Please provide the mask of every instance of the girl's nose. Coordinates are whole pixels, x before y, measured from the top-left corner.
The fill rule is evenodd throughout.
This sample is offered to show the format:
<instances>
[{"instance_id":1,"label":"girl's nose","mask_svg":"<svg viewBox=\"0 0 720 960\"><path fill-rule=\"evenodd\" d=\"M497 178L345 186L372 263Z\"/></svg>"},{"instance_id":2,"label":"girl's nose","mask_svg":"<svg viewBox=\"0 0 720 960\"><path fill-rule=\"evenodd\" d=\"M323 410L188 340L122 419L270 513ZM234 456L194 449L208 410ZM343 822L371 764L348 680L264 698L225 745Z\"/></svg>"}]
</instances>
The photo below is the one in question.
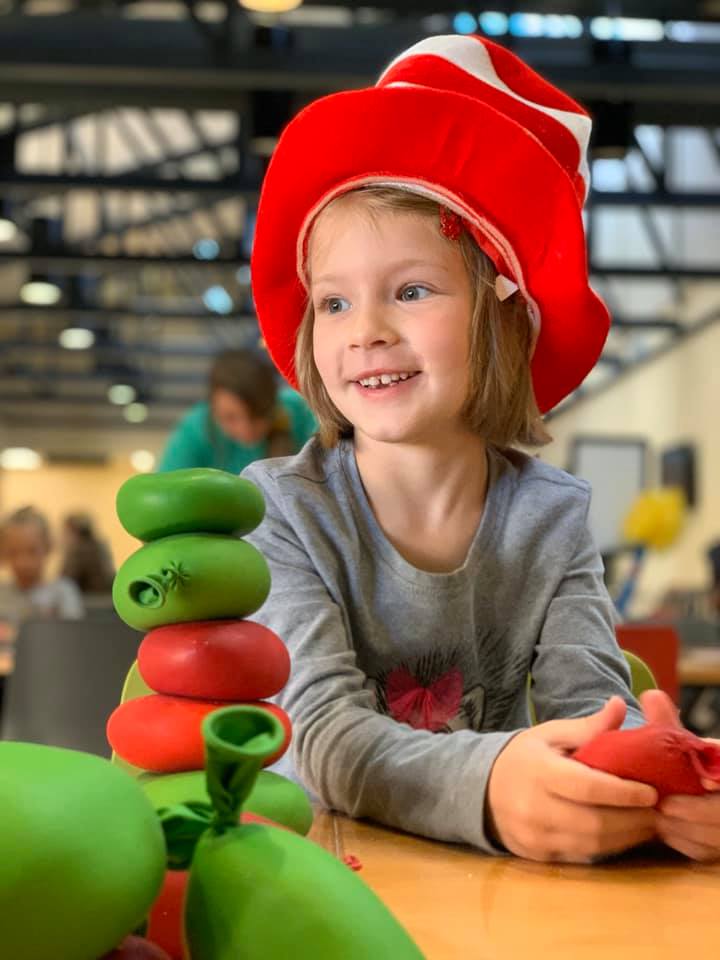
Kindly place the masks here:
<instances>
[{"instance_id":1,"label":"girl's nose","mask_svg":"<svg viewBox=\"0 0 720 960\"><path fill-rule=\"evenodd\" d=\"M369 305L361 308L355 308L353 312L353 322L351 330L351 346L366 348L385 345L397 341L397 335L387 315L387 311L381 305Z\"/></svg>"}]
</instances>

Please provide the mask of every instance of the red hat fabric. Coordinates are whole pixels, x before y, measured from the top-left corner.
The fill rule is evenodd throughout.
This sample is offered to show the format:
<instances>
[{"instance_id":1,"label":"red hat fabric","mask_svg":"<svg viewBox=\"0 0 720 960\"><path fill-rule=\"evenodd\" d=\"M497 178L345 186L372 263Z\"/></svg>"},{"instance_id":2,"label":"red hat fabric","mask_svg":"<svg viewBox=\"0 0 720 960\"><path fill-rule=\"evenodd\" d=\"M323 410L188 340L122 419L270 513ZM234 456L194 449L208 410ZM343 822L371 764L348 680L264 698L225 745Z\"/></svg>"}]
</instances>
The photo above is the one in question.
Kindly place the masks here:
<instances>
[{"instance_id":1,"label":"red hat fabric","mask_svg":"<svg viewBox=\"0 0 720 960\"><path fill-rule=\"evenodd\" d=\"M307 242L315 218L333 198L371 183L392 186L430 196L459 216L504 279L500 289L520 289L537 332L531 372L540 411L546 412L579 385L597 361L610 328L607 308L589 286L582 206L589 182L586 155L591 123L587 113L576 102L543 79L510 51L482 37L444 36L425 39L397 58L386 70L375 87L330 95L311 104L296 116L281 136L265 177L257 217L252 263L253 292L262 334L276 366L289 382L295 385L294 353L297 331L308 301L303 277Z\"/></svg>"}]
</instances>

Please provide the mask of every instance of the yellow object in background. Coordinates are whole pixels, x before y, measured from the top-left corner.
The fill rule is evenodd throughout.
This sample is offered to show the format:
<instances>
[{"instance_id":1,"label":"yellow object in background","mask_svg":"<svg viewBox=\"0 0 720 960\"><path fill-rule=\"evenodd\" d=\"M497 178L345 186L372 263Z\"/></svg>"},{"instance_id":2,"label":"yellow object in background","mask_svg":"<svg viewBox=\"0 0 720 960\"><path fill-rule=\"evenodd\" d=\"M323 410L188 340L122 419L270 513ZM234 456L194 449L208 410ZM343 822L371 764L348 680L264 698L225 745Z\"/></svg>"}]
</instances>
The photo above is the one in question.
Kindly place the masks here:
<instances>
[{"instance_id":1,"label":"yellow object in background","mask_svg":"<svg viewBox=\"0 0 720 960\"><path fill-rule=\"evenodd\" d=\"M645 491L638 496L624 519L623 528L624 539L631 543L657 549L663 549L672 545L677 538L685 521L686 509L685 495L680 487L666 487Z\"/></svg>"}]
</instances>

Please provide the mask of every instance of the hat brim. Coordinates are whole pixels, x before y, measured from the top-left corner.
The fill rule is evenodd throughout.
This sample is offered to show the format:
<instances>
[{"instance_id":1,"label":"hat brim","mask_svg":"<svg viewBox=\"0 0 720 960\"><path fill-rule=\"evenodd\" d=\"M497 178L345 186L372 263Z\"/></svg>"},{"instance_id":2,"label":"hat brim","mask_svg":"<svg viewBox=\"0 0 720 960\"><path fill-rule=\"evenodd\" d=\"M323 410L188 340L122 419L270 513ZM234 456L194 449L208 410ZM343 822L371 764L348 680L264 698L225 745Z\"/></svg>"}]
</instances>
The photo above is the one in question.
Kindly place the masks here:
<instances>
[{"instance_id":1,"label":"hat brim","mask_svg":"<svg viewBox=\"0 0 720 960\"><path fill-rule=\"evenodd\" d=\"M295 386L294 354L297 331L306 308L307 294L298 274L298 242L313 212L317 213L327 199L365 182L401 182L444 198L499 243L540 326L532 362L533 388L541 411L547 412L581 383L597 361L607 337L610 322L606 306L589 286L585 238L580 204L568 174L533 134L495 109L471 97L421 87L399 86L337 93L314 102L294 118L281 136L265 177L258 212L252 259L253 293L261 331L271 357L284 377Z\"/></svg>"}]
</instances>

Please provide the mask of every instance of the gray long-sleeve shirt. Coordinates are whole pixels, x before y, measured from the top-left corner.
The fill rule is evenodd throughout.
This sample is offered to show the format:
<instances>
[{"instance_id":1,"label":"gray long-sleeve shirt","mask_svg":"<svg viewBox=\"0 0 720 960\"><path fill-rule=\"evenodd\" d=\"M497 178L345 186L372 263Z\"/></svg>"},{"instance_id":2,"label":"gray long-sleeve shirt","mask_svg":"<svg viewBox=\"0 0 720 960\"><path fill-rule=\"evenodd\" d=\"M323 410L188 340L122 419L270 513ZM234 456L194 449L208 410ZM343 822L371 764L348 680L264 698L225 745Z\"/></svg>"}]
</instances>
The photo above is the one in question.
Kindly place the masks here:
<instances>
[{"instance_id":1,"label":"gray long-sleeve shirt","mask_svg":"<svg viewBox=\"0 0 720 960\"><path fill-rule=\"evenodd\" d=\"M489 451L489 485L483 515L463 566L447 575L422 571L407 562L384 535L365 496L351 440L325 451L314 438L295 457L255 462L242 473L262 489L268 507L264 522L247 538L265 554L273 577L270 596L253 618L274 630L288 646L292 659L291 679L276 699L293 721L293 745L279 771L297 778L329 807L433 838L471 843L487 851L496 850L485 831L483 810L488 779L496 756L517 731L530 725L526 679L532 671L534 704L538 720L586 715L598 710L612 693L629 703L628 724L643 722L629 688L629 673L615 640L613 607L602 580L602 564L586 525L590 496L588 484L520 453Z\"/></svg>"}]
</instances>

